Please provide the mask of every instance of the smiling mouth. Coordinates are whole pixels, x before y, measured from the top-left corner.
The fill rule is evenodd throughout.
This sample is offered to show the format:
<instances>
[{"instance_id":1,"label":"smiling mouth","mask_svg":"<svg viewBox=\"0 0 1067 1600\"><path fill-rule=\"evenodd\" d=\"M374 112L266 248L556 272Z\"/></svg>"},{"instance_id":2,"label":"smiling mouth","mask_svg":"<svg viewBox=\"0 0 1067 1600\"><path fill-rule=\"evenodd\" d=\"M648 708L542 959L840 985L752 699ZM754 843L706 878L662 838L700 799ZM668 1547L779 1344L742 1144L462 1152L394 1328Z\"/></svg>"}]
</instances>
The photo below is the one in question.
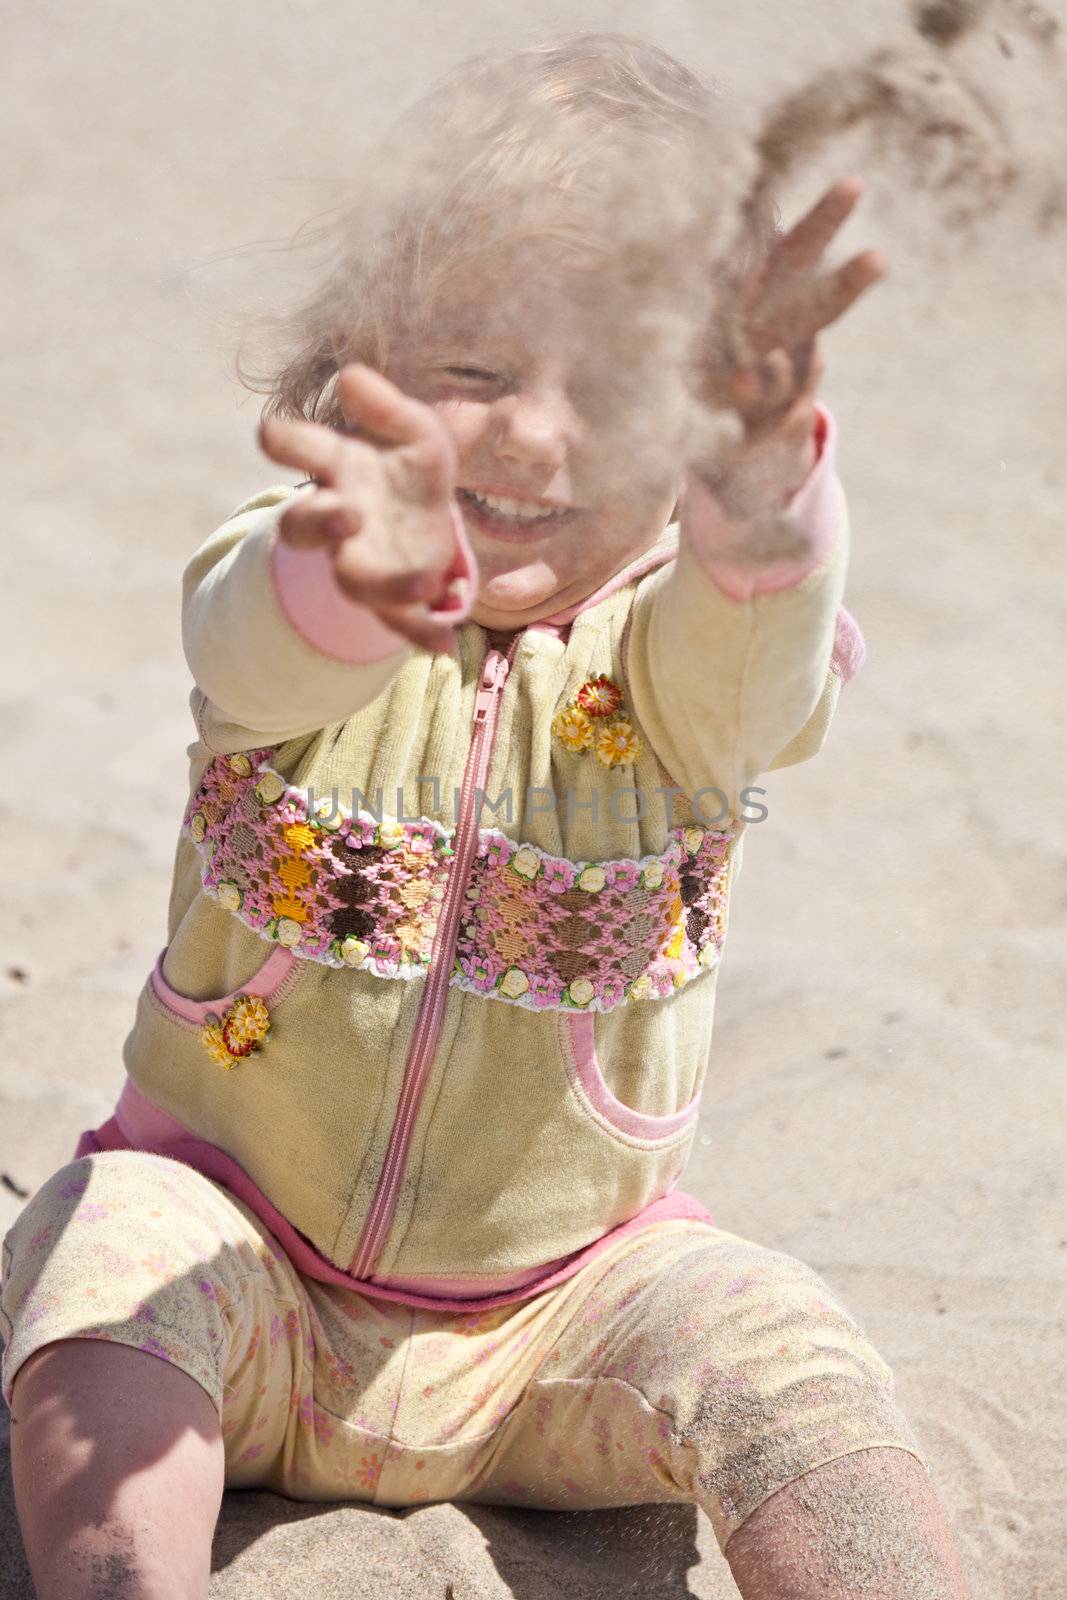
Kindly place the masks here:
<instances>
[{"instance_id":1,"label":"smiling mouth","mask_svg":"<svg viewBox=\"0 0 1067 1600\"><path fill-rule=\"evenodd\" d=\"M457 494L466 515L471 515L477 525L497 537L524 540L543 537L577 515L578 507L556 507L494 495L480 493L467 489L458 489Z\"/></svg>"}]
</instances>

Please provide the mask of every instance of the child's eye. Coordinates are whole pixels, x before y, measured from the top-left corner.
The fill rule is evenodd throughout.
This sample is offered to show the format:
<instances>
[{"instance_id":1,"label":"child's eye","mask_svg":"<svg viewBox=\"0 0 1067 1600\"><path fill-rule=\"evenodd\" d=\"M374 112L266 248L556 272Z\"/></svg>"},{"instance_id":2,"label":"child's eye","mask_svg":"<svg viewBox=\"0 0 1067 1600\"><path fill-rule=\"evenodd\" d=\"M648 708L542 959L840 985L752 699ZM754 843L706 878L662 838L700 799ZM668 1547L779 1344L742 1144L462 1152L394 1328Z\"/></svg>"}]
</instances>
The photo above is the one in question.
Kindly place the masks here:
<instances>
[{"instance_id":1,"label":"child's eye","mask_svg":"<svg viewBox=\"0 0 1067 1600\"><path fill-rule=\"evenodd\" d=\"M499 375L483 369L465 366L448 366L443 370L451 376L468 381L478 381L491 383L500 382Z\"/></svg>"}]
</instances>

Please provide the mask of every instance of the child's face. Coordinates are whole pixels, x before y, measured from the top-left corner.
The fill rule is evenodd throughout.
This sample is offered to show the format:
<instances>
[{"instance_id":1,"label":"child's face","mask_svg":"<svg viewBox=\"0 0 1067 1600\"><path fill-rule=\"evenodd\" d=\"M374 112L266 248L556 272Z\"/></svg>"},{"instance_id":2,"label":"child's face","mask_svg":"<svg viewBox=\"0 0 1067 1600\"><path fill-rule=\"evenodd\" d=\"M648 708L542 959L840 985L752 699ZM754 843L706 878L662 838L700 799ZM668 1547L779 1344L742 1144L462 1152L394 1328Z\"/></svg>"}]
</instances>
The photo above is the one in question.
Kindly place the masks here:
<instances>
[{"instance_id":1,"label":"child's face","mask_svg":"<svg viewBox=\"0 0 1067 1600\"><path fill-rule=\"evenodd\" d=\"M458 456L457 493L482 578L472 620L492 630L515 630L584 598L655 541L670 519L682 477L670 449L651 452L634 446L660 427L668 439L671 417L636 418L619 400L619 372L628 347L625 332L598 301L598 273L557 267L544 247L522 252L513 252L477 285L468 277L438 298L430 332L397 351L385 370L407 392L433 406L448 428Z\"/></svg>"}]
</instances>

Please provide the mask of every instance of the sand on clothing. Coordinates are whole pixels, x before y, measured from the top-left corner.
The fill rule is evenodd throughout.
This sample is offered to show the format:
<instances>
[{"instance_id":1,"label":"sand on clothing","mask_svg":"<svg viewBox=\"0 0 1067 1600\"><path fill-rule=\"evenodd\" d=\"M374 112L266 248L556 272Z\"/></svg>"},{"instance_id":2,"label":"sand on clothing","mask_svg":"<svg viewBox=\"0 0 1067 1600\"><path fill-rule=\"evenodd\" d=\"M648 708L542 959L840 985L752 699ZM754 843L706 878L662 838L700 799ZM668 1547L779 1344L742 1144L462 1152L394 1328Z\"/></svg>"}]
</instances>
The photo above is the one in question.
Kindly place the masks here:
<instances>
[{"instance_id":1,"label":"sand on clothing","mask_svg":"<svg viewBox=\"0 0 1067 1600\"><path fill-rule=\"evenodd\" d=\"M751 830L719 993L716 1046L689 1184L726 1228L807 1259L832 1283L892 1364L955 1530L976 1600L1037 1600L1067 1591L1061 1518L1066 1469L1063 1009L1067 962L1062 653L1065 636L1062 231L1040 231L1022 202L968 242L938 230L935 211L890 164L874 167L849 143L819 173L869 172L868 196L841 243L886 249L893 274L826 342L825 397L836 415L855 538L848 598L870 650L818 762L768 779L769 820ZM729 82L746 119L822 61L844 61L903 23L877 0L820 0L740 12L722 1L525 6L520 23L481 0L444 12L401 0L374 13L336 3L139 8L107 0L84 12L17 7L15 83L5 102L10 225L2 263L6 433L3 916L0 932L0 1230L113 1103L135 996L160 946L191 731L178 629L178 578L186 557L231 508L277 473L254 448L256 405L229 380L224 351L191 305L248 262L211 263L212 255L285 233L325 205L398 99L502 30L515 43L584 25L640 31ZM683 1595L722 1600L735 1592L705 1520L687 1507L565 1516L442 1505L400 1514L228 1495L217 1537L212 1596L304 1593L426 1596ZM1036 160L1058 137L1034 51L1008 28L973 45L1019 112L1020 138ZM30 1596L6 1464L7 1410L1 1407L0 1597ZM819 192L814 172L798 187L790 209Z\"/></svg>"}]
</instances>

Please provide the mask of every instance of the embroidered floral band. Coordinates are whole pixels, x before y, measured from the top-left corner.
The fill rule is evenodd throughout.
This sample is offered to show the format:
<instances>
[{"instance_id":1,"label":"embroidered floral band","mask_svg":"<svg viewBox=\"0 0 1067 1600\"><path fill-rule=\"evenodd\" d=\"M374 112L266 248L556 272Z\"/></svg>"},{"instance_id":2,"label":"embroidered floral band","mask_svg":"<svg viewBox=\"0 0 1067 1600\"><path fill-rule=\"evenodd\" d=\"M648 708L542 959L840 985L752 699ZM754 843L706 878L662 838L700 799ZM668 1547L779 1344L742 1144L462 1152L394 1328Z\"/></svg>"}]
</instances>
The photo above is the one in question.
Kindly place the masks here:
<instances>
[{"instance_id":1,"label":"embroidered floral band","mask_svg":"<svg viewBox=\"0 0 1067 1600\"><path fill-rule=\"evenodd\" d=\"M496 829L481 829L461 917L451 985L529 1008L610 1010L629 999L661 998L719 961L725 934L729 834L693 826L674 829L663 854L594 863L572 862L510 839ZM389 979L424 976L453 858L453 832L427 817L414 822L382 820L322 800L309 816L307 792L291 785L268 764L271 750L218 757L208 766L186 815L184 831L201 853L203 889L251 929L310 961L359 968Z\"/></svg>"}]
</instances>

